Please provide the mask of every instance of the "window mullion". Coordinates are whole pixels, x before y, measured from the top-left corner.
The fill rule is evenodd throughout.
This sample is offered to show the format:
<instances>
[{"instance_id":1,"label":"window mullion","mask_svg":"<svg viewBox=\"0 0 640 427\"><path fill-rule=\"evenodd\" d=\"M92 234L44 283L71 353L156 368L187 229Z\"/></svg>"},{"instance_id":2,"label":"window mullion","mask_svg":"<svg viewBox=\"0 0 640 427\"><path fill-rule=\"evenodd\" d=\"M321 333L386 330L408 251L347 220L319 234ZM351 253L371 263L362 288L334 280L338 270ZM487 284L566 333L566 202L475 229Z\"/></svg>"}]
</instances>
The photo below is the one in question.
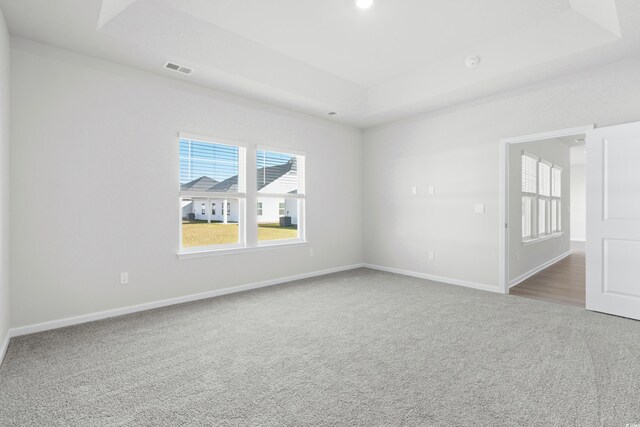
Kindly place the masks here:
<instances>
[{"instance_id":1,"label":"window mullion","mask_svg":"<svg viewBox=\"0 0 640 427\"><path fill-rule=\"evenodd\" d=\"M244 165L245 171L246 200L245 207L245 225L246 247L255 247L258 243L258 221L256 209L258 199L257 194L257 160L255 148L246 150Z\"/></svg>"}]
</instances>

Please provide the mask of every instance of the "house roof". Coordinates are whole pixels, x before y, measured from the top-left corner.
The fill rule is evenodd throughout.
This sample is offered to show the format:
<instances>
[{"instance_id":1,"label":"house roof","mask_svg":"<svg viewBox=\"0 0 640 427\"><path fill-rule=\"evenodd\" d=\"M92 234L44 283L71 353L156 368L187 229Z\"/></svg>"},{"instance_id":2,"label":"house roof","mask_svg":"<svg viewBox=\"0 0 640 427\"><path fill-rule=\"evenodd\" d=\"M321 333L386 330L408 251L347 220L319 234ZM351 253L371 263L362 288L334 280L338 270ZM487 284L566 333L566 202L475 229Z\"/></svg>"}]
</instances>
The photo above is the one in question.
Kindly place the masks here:
<instances>
[{"instance_id":1,"label":"house roof","mask_svg":"<svg viewBox=\"0 0 640 427\"><path fill-rule=\"evenodd\" d=\"M220 182L209 189L209 191L218 192L238 192L238 176L236 175L221 182Z\"/></svg>"},{"instance_id":2,"label":"house roof","mask_svg":"<svg viewBox=\"0 0 640 427\"><path fill-rule=\"evenodd\" d=\"M206 176L203 176L185 184L181 184L181 191L219 192L238 192L238 174L227 179L220 182ZM292 170L295 164L295 158L283 164L257 169L258 189L259 191L268 185L274 182ZM298 193L295 190L289 193Z\"/></svg>"},{"instance_id":3,"label":"house roof","mask_svg":"<svg viewBox=\"0 0 640 427\"><path fill-rule=\"evenodd\" d=\"M180 186L181 191L210 191L208 190L219 182L215 180L206 176L203 176Z\"/></svg>"},{"instance_id":4,"label":"house roof","mask_svg":"<svg viewBox=\"0 0 640 427\"><path fill-rule=\"evenodd\" d=\"M268 185L272 183L292 170L292 168L295 162L295 158L283 164L274 166L270 166L263 168L258 169L257 173L258 183L258 191L262 189Z\"/></svg>"}]
</instances>

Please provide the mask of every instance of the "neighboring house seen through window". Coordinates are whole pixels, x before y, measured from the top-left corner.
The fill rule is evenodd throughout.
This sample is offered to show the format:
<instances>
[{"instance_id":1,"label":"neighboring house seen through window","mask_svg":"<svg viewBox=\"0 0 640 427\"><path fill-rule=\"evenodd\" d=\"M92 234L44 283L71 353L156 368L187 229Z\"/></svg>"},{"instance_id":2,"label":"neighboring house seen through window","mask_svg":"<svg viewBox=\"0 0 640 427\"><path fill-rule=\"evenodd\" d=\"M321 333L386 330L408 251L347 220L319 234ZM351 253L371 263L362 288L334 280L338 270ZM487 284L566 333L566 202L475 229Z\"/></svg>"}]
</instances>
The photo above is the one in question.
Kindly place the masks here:
<instances>
[{"instance_id":1,"label":"neighboring house seen through window","mask_svg":"<svg viewBox=\"0 0 640 427\"><path fill-rule=\"evenodd\" d=\"M231 210L231 205L241 206L245 199L245 179L241 172L246 153L243 147L195 139L181 138L179 142L180 160L180 173L181 235L181 250L188 250L196 248L221 248L242 246L240 228L245 225L245 219L240 210ZM198 205L203 207L196 212L193 207ZM223 207L219 210L215 209L218 203ZM211 210L205 207L211 205Z\"/></svg>"},{"instance_id":2,"label":"neighboring house seen through window","mask_svg":"<svg viewBox=\"0 0 640 427\"><path fill-rule=\"evenodd\" d=\"M256 155L256 164L258 201L263 207L263 212L258 225L258 241L279 241L291 239L301 239L302 223L305 199L304 188L304 156L291 153L258 149Z\"/></svg>"}]
</instances>

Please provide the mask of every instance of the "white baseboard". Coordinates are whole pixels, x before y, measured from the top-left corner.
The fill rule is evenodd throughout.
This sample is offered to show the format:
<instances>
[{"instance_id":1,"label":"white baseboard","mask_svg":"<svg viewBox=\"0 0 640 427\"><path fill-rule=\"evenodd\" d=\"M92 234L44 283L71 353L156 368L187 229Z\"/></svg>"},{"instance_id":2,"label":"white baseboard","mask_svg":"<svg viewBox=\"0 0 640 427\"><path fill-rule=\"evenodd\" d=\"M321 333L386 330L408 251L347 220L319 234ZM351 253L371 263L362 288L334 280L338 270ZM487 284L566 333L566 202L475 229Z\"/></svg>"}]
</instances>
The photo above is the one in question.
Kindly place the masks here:
<instances>
[{"instance_id":1,"label":"white baseboard","mask_svg":"<svg viewBox=\"0 0 640 427\"><path fill-rule=\"evenodd\" d=\"M550 260L518 277L509 282L509 288L517 285L532 276L545 269L567 257L571 255L574 251L570 250L561 255L551 260Z\"/></svg>"},{"instance_id":2,"label":"white baseboard","mask_svg":"<svg viewBox=\"0 0 640 427\"><path fill-rule=\"evenodd\" d=\"M498 293L503 293L499 287L480 283L472 282L456 279L424 273L417 272L382 266L378 265L368 264L364 263L364 267L376 270L392 273L413 277L449 284L453 285L466 287L486 291Z\"/></svg>"},{"instance_id":3,"label":"white baseboard","mask_svg":"<svg viewBox=\"0 0 640 427\"><path fill-rule=\"evenodd\" d=\"M7 339L7 344L10 337L15 337L69 326L148 310L178 304L210 298L234 293L266 287L298 280L364 267L364 263L333 268L325 270L306 273L275 279L247 284L179 297L108 310L30 325L10 329Z\"/></svg>"},{"instance_id":4,"label":"white baseboard","mask_svg":"<svg viewBox=\"0 0 640 427\"><path fill-rule=\"evenodd\" d=\"M7 351L9 343L11 337L10 330L9 330L4 340L0 345L0 366L1 366Z\"/></svg>"}]
</instances>

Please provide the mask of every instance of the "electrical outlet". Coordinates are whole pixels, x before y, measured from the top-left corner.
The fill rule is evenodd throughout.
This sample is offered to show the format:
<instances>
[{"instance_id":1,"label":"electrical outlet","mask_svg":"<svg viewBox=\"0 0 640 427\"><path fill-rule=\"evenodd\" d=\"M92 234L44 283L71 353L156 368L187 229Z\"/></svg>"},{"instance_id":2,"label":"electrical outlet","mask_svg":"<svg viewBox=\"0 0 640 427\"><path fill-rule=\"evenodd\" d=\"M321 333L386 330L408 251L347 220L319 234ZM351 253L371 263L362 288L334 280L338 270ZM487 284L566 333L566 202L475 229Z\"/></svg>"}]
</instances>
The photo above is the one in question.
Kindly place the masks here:
<instances>
[{"instance_id":1,"label":"electrical outlet","mask_svg":"<svg viewBox=\"0 0 640 427\"><path fill-rule=\"evenodd\" d=\"M428 251L428 259L431 261L435 260L434 259L434 252L432 251Z\"/></svg>"},{"instance_id":2,"label":"electrical outlet","mask_svg":"<svg viewBox=\"0 0 640 427\"><path fill-rule=\"evenodd\" d=\"M433 186L429 186L428 189L429 194L433 195L434 193L435 195L435 187Z\"/></svg>"},{"instance_id":3,"label":"electrical outlet","mask_svg":"<svg viewBox=\"0 0 640 427\"><path fill-rule=\"evenodd\" d=\"M484 214L486 211L485 204L481 203L479 203L475 205L475 213Z\"/></svg>"},{"instance_id":4,"label":"electrical outlet","mask_svg":"<svg viewBox=\"0 0 640 427\"><path fill-rule=\"evenodd\" d=\"M129 279L128 272L121 272L120 275L120 283L121 285L125 285L129 283Z\"/></svg>"},{"instance_id":5,"label":"electrical outlet","mask_svg":"<svg viewBox=\"0 0 640 427\"><path fill-rule=\"evenodd\" d=\"M311 247L309 250L309 256L312 257L314 256L314 251Z\"/></svg>"},{"instance_id":6,"label":"electrical outlet","mask_svg":"<svg viewBox=\"0 0 640 427\"><path fill-rule=\"evenodd\" d=\"M411 192L412 190L412 195L417 195L417 187L415 186L413 186Z\"/></svg>"}]
</instances>

